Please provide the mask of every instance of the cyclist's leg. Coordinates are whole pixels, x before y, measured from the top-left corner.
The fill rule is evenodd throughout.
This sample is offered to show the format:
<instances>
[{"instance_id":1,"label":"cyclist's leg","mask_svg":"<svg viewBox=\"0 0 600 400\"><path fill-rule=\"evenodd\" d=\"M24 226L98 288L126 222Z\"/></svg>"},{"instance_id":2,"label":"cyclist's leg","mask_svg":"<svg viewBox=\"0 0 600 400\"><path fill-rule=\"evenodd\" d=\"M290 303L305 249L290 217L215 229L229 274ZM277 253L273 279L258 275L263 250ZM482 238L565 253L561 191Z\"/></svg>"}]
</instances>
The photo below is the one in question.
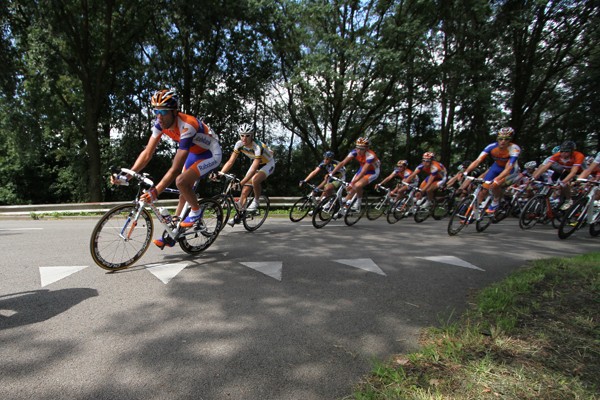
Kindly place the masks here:
<instances>
[{"instance_id":1,"label":"cyclist's leg","mask_svg":"<svg viewBox=\"0 0 600 400\"><path fill-rule=\"evenodd\" d=\"M195 182L202 177L207 175L219 165L221 161L221 152L214 154L210 151L199 154L189 154L184 167L184 171L176 178L176 184L186 202L190 205L191 209L190 213L180 225L186 228L193 226L201 217L200 207L194 189Z\"/></svg>"}]
</instances>

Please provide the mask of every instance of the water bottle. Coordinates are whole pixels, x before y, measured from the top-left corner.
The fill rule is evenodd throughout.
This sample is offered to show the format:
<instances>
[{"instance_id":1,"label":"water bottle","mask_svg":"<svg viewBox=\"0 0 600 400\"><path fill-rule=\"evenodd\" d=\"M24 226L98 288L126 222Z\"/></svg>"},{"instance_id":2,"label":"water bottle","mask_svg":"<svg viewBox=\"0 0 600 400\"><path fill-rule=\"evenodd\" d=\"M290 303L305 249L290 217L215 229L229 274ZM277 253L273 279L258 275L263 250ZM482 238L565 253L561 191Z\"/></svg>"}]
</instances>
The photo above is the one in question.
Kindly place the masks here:
<instances>
[{"instance_id":1,"label":"water bottle","mask_svg":"<svg viewBox=\"0 0 600 400\"><path fill-rule=\"evenodd\" d=\"M159 209L160 215L164 218L165 222L165 223L170 224L172 219L170 214L167 208L163 207L162 207L160 208Z\"/></svg>"}]
</instances>

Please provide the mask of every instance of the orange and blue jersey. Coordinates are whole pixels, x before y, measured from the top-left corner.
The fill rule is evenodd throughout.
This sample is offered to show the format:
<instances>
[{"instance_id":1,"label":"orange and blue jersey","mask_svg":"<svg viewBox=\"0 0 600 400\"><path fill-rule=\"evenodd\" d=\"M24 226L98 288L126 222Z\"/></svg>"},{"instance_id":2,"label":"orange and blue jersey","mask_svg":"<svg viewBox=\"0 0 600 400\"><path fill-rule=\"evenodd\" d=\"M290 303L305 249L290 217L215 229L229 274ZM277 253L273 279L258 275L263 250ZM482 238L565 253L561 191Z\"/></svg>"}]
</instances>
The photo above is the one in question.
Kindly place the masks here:
<instances>
[{"instance_id":1,"label":"orange and blue jersey","mask_svg":"<svg viewBox=\"0 0 600 400\"><path fill-rule=\"evenodd\" d=\"M364 154L362 155L359 154L356 149L352 149L348 155L348 157L353 157L359 162L360 166L357 174L361 172L365 168L365 174L371 175L372 174L378 173L380 165L380 161L376 155L372 150L366 150Z\"/></svg>"},{"instance_id":2,"label":"orange and blue jersey","mask_svg":"<svg viewBox=\"0 0 600 400\"><path fill-rule=\"evenodd\" d=\"M177 116L177 122L173 128L165 129L157 122L152 129L152 136L159 137L164 134L168 136L173 140L179 144L179 149L186 150L194 154L201 154L212 150L219 141L211 135L209 127L202 121L192 116L179 112Z\"/></svg>"},{"instance_id":3,"label":"orange and blue jersey","mask_svg":"<svg viewBox=\"0 0 600 400\"><path fill-rule=\"evenodd\" d=\"M395 167L393 173L394 171L394 178L397 178L403 181L409 177L413 172L413 171L407 168L405 168L402 172L399 167ZM412 181L407 183L411 183L415 184L418 183L419 179L418 175L415 175Z\"/></svg>"},{"instance_id":4,"label":"orange and blue jersey","mask_svg":"<svg viewBox=\"0 0 600 400\"><path fill-rule=\"evenodd\" d=\"M573 167L578 167L583 168L585 158L584 154L578 151L573 151L568 159L563 159L561 156L561 152L557 152L547 159L546 159L545 163L552 163L552 169L561 171L568 170L570 171Z\"/></svg>"},{"instance_id":5,"label":"orange and blue jersey","mask_svg":"<svg viewBox=\"0 0 600 400\"><path fill-rule=\"evenodd\" d=\"M478 158L484 158L488 156L488 155L494 160L494 164L500 167L504 167L510 162L515 168L518 167L517 161L519 157L521 150L519 146L514 143L510 143L505 149L501 149L498 142L494 142L485 147L485 148L479 156Z\"/></svg>"},{"instance_id":6,"label":"orange and blue jersey","mask_svg":"<svg viewBox=\"0 0 600 400\"><path fill-rule=\"evenodd\" d=\"M448 173L444 165L437 161L432 161L428 166L422 163L417 166L415 170L417 173L424 172L428 177L430 176L434 179L439 180L444 179Z\"/></svg>"}]
</instances>

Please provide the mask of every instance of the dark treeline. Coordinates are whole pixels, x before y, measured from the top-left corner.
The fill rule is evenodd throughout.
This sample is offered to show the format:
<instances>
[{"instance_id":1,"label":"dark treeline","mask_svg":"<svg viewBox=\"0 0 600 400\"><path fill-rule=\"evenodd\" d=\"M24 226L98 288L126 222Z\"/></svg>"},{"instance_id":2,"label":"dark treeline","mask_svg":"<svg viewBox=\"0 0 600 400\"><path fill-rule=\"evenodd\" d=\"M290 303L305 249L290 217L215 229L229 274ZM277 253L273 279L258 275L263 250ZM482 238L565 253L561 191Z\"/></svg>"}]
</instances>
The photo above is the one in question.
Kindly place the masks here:
<instances>
[{"instance_id":1,"label":"dark treeline","mask_svg":"<svg viewBox=\"0 0 600 400\"><path fill-rule=\"evenodd\" d=\"M599 149L600 115L600 8L596 1L482 0L431 1L427 0L156 0L7 0L0 2L0 86L0 204L76 202L123 199L124 193L108 187L108 166L130 166L147 141L152 119L148 101L153 90L167 87L179 90L182 111L203 118L220 135L226 158L237 138L235 128L243 122L255 125L259 137L272 145L277 155L277 172L268 180L267 189L272 196L297 194L297 182L316 166L324 150L332 149L341 160L359 136L369 136L383 164L382 176L387 176L398 159L408 159L412 168L424 151L433 151L452 172L459 161L474 159L502 125L516 128L515 140L523 149L523 161L544 159L553 147L572 138L583 152L593 155ZM166 139L147 171L159 179L170 163L175 147Z\"/></svg>"}]
</instances>

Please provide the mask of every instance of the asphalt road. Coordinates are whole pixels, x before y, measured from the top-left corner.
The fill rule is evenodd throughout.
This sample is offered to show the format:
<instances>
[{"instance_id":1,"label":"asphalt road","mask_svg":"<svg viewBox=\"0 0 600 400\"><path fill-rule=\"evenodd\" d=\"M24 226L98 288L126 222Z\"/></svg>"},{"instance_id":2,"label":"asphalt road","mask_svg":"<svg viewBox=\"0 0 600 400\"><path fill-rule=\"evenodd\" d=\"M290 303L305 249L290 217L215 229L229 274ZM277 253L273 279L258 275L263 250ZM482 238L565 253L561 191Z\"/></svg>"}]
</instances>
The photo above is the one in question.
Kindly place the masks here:
<instances>
[{"instance_id":1,"label":"asphalt road","mask_svg":"<svg viewBox=\"0 0 600 400\"><path fill-rule=\"evenodd\" d=\"M478 233L470 226L454 238L446 234L447 220L416 223L408 219L391 226L384 221L362 221L350 228L337 221L317 231L308 221L294 224L285 218L270 218L256 233L246 233L241 226L226 227L214 245L199 257L190 257L177 247L162 251L152 247L133 268L112 274L95 266L88 249L94 219L32 220L0 220L0 399L16 399L338 399L351 394L353 386L372 369L374 361L417 349L420 329L448 321L465 309L476 290L500 279L534 259L596 251L600 240L583 231L563 242L554 229L546 225L522 232L513 218Z\"/></svg>"}]
</instances>

